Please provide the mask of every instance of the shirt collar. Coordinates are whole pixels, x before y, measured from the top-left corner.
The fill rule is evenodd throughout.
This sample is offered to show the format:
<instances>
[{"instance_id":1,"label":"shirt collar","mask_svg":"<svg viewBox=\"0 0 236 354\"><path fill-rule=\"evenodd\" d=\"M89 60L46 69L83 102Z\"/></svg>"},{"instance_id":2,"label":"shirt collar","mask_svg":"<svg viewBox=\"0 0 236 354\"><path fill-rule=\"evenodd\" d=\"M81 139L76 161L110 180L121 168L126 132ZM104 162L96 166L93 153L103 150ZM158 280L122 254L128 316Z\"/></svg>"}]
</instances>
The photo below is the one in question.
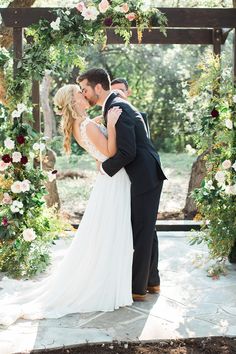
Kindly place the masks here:
<instances>
[{"instance_id":1,"label":"shirt collar","mask_svg":"<svg viewBox=\"0 0 236 354\"><path fill-rule=\"evenodd\" d=\"M114 92L115 91L111 91L110 93L105 100L102 106L102 112L104 112L105 106L109 98Z\"/></svg>"}]
</instances>

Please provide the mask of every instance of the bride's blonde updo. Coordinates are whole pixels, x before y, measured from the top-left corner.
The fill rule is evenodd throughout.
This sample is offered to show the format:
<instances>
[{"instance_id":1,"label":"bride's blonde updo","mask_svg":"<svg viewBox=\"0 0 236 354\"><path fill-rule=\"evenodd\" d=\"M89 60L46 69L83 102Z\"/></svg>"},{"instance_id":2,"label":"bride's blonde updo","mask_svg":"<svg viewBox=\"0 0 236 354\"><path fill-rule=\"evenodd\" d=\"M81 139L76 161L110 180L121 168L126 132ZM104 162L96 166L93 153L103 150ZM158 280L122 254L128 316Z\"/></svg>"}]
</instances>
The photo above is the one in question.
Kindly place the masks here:
<instances>
[{"instance_id":1,"label":"bride's blonde updo","mask_svg":"<svg viewBox=\"0 0 236 354\"><path fill-rule=\"evenodd\" d=\"M64 135L64 139L63 146L67 154L70 154L71 150L71 138L73 127L74 120L78 120L79 124L85 119L85 113L82 109L80 113L78 105L77 105L75 110L75 93L81 92L79 86L75 84L67 84L59 89L56 93L54 97L55 112L62 116L61 125L61 129Z\"/></svg>"}]
</instances>

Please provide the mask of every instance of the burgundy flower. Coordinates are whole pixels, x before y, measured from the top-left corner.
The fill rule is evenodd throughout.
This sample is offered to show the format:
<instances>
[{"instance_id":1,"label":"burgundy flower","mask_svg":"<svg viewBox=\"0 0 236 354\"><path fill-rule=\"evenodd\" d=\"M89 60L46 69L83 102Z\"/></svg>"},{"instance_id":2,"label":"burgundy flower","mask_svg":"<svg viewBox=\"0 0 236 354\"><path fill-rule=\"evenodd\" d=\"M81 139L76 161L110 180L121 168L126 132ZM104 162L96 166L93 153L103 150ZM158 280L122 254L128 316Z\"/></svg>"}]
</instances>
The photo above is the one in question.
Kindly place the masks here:
<instances>
[{"instance_id":1,"label":"burgundy flower","mask_svg":"<svg viewBox=\"0 0 236 354\"><path fill-rule=\"evenodd\" d=\"M54 170L50 173L55 174L59 171L55 170Z\"/></svg>"},{"instance_id":2,"label":"burgundy flower","mask_svg":"<svg viewBox=\"0 0 236 354\"><path fill-rule=\"evenodd\" d=\"M25 137L22 135L20 135L16 137L17 142L20 144L24 144L25 142Z\"/></svg>"},{"instance_id":3,"label":"burgundy flower","mask_svg":"<svg viewBox=\"0 0 236 354\"><path fill-rule=\"evenodd\" d=\"M211 112L211 116L215 118L219 116L219 113L217 109L216 111L215 107Z\"/></svg>"},{"instance_id":4,"label":"burgundy flower","mask_svg":"<svg viewBox=\"0 0 236 354\"><path fill-rule=\"evenodd\" d=\"M8 154L6 154L2 156L2 160L6 163L10 163L12 160L11 156Z\"/></svg>"},{"instance_id":5,"label":"burgundy flower","mask_svg":"<svg viewBox=\"0 0 236 354\"><path fill-rule=\"evenodd\" d=\"M21 164L24 164L22 165L27 164L28 160L28 159L26 156L22 156L21 159Z\"/></svg>"},{"instance_id":6,"label":"burgundy flower","mask_svg":"<svg viewBox=\"0 0 236 354\"><path fill-rule=\"evenodd\" d=\"M110 27L111 26L113 22L111 17L109 17L105 19L103 23L104 23L105 26Z\"/></svg>"},{"instance_id":7,"label":"burgundy flower","mask_svg":"<svg viewBox=\"0 0 236 354\"><path fill-rule=\"evenodd\" d=\"M5 227L7 227L9 223L8 224L8 219L5 217L3 217L2 222L1 224Z\"/></svg>"}]
</instances>

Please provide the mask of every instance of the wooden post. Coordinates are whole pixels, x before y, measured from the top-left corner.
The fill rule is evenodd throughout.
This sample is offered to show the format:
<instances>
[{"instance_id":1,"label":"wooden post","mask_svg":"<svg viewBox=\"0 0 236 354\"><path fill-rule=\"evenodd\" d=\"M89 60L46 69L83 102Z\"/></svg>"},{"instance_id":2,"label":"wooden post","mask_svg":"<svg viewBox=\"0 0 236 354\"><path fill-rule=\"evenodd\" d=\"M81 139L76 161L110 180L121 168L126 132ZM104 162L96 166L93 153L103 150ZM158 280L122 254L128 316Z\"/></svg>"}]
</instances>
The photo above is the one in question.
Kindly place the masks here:
<instances>
[{"instance_id":1,"label":"wooden post","mask_svg":"<svg viewBox=\"0 0 236 354\"><path fill-rule=\"evenodd\" d=\"M215 55L219 55L221 54L221 50L222 34L222 29L215 29L214 27L213 32L213 51Z\"/></svg>"},{"instance_id":2,"label":"wooden post","mask_svg":"<svg viewBox=\"0 0 236 354\"><path fill-rule=\"evenodd\" d=\"M236 86L236 27L234 30L234 36L233 51L233 78L235 86Z\"/></svg>"},{"instance_id":3,"label":"wooden post","mask_svg":"<svg viewBox=\"0 0 236 354\"><path fill-rule=\"evenodd\" d=\"M19 71L18 65L22 58L23 52L23 31L22 27L14 27L13 30L13 67L14 77L16 80L18 69Z\"/></svg>"},{"instance_id":4,"label":"wooden post","mask_svg":"<svg viewBox=\"0 0 236 354\"><path fill-rule=\"evenodd\" d=\"M33 80L32 85L32 98L33 112L33 116L34 120L33 127L37 132L41 132L41 125L40 106L40 92L39 81Z\"/></svg>"}]
</instances>

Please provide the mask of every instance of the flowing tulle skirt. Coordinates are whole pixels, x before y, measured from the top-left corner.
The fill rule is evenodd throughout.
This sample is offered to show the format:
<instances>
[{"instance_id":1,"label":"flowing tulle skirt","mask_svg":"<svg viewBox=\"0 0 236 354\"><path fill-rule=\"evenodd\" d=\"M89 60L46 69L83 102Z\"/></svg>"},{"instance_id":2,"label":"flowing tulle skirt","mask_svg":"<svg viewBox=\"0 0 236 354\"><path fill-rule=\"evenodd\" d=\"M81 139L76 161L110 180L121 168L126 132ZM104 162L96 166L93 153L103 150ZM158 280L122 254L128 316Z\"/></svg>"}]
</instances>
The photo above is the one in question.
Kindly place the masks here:
<instances>
[{"instance_id":1,"label":"flowing tulle skirt","mask_svg":"<svg viewBox=\"0 0 236 354\"><path fill-rule=\"evenodd\" d=\"M86 208L83 218L71 244L59 266L53 274L40 282L22 281L7 279L0 282L0 324L9 325L19 318L31 319L52 318L58 318L71 313L79 313L97 311L112 311L120 307L132 304L131 282L133 247L130 208L130 182L125 170L121 169L117 174L111 177L99 173Z\"/></svg>"}]
</instances>

